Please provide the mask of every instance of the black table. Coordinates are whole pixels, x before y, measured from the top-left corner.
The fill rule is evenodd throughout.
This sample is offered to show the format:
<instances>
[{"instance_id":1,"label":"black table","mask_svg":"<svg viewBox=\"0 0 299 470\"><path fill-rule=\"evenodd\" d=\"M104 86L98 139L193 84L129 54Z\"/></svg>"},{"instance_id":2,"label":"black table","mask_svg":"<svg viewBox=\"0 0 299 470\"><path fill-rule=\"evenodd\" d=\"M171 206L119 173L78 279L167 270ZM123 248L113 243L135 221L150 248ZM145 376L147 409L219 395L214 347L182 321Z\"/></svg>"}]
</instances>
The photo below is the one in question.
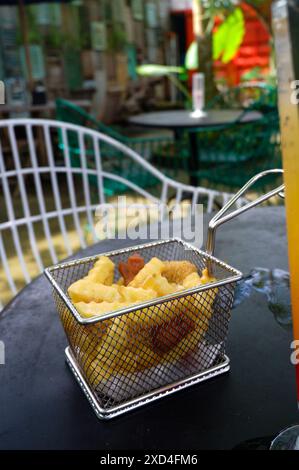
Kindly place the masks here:
<instances>
[{"instance_id":1,"label":"black table","mask_svg":"<svg viewBox=\"0 0 299 470\"><path fill-rule=\"evenodd\" d=\"M227 352L231 360L231 372L108 422L99 421L64 362L65 337L53 304L50 287L43 275L25 288L6 308L0 316L0 339L5 342L6 365L0 366L0 449L7 449L134 449L229 449L250 438L274 435L281 429L298 420L294 369L289 360L291 335L277 324L261 295L256 293L233 311L228 342ZM218 230L216 255L247 273L252 266L288 269L284 209L269 207L253 210ZM78 256L101 252L132 243L128 241L105 241L82 252Z\"/></svg>"},{"instance_id":2,"label":"black table","mask_svg":"<svg viewBox=\"0 0 299 470\"><path fill-rule=\"evenodd\" d=\"M243 110L208 110L204 116L199 118L195 118L191 116L191 111L185 110L180 110L153 112L141 114L129 118L129 123L140 126L150 128L171 129L174 133L175 140L178 140L182 130L191 130L195 128L214 127L221 126L234 123L241 116L240 122L245 123L256 121L262 117L261 113L254 111L247 111L242 117ZM189 160L190 184L194 186L198 186L198 180L195 173L198 168L200 160L200 150L198 147L196 132L189 132L190 156Z\"/></svg>"}]
</instances>

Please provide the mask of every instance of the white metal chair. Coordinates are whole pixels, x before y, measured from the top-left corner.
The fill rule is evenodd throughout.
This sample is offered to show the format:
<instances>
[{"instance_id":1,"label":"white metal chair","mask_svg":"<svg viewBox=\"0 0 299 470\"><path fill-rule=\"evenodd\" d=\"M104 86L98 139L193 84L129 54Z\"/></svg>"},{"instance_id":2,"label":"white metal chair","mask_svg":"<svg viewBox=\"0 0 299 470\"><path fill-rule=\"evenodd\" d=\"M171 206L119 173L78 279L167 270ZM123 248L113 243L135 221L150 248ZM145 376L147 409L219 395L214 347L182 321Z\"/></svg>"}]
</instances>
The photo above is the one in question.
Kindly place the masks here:
<instances>
[{"instance_id":1,"label":"white metal chair","mask_svg":"<svg viewBox=\"0 0 299 470\"><path fill-rule=\"evenodd\" d=\"M104 187L105 181L110 180L126 185L129 190L152 201L166 202L171 194L179 202L185 192L191 194L193 205L203 196L207 201L207 211L211 213L216 196L224 204L231 195L199 187L194 187L171 180L147 162L133 150L108 136L86 128L62 122L38 119L13 119L0 121L0 202L1 206L0 223L0 270L5 278L1 281L14 296L23 284L29 283L36 274L31 273L24 256L29 250L38 272L42 272L46 264L55 264L63 257L71 255L74 251L70 233L75 233L78 238L79 246L83 249L87 244L85 238L82 220L86 220L91 228L92 242L96 242L97 238L94 229L94 213L98 205L106 202ZM140 166L158 180L159 184L155 189L156 195L113 172L113 167L106 171L101 150L109 145L131 160L133 167ZM71 163L69 139L78 136L80 166L74 167ZM94 167L88 166L88 156L91 150L94 157ZM59 232L59 242L54 244L53 233L53 223L55 227L55 233ZM12 266L20 268L18 280L14 276ZM91 186L91 177L96 178L97 183L96 188ZM42 228L42 240L36 229L38 225Z\"/></svg>"}]
</instances>

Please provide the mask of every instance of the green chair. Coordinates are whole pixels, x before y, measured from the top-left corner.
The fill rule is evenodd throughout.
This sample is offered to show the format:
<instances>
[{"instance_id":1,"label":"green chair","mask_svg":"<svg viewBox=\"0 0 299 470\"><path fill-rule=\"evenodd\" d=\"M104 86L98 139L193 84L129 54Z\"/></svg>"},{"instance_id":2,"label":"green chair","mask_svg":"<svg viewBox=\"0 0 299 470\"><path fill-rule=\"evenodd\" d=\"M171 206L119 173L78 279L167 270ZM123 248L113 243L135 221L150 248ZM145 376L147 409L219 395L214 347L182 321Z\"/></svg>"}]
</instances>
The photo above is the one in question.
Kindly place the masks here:
<instances>
[{"instance_id":1,"label":"green chair","mask_svg":"<svg viewBox=\"0 0 299 470\"><path fill-rule=\"evenodd\" d=\"M208 183L209 187L214 187L220 186L226 190L233 191L242 186L253 176L260 171L281 167L281 159L279 125L279 120L278 113L272 112L258 120L253 122L243 123L239 120L230 125L206 129L195 130L198 141L198 147L200 150L198 165L198 171L195 172L200 184L203 182ZM256 188L262 190L262 187Z\"/></svg>"},{"instance_id":2,"label":"green chair","mask_svg":"<svg viewBox=\"0 0 299 470\"><path fill-rule=\"evenodd\" d=\"M271 85L261 82L247 82L234 87L229 88L225 91L217 95L206 105L206 109L245 109L258 110L264 113L272 112L277 109L277 89Z\"/></svg>"},{"instance_id":3,"label":"green chair","mask_svg":"<svg viewBox=\"0 0 299 470\"><path fill-rule=\"evenodd\" d=\"M103 133L117 140L138 153L146 160L156 165L160 170L165 169L168 176L176 176L177 172L180 167L178 163L179 155L170 152L174 141L171 136L156 136L130 137L123 134L113 127L108 126L97 120L90 114L86 112L81 108L66 100L62 99L56 99L56 118L60 121L66 122L91 128ZM108 172L112 169L121 176L135 183L141 184L145 188L149 188L156 185L155 178L151 178L140 169L137 170L132 166L131 159L129 164L121 153L114 148L107 145L101 149L103 160L103 164ZM72 166L79 166L80 152L80 148L77 134L72 135L69 131L68 140L68 144L70 151ZM127 190L120 182L111 182L105 188L106 195L116 195ZM88 153L90 166L94 164L94 159L93 150ZM63 144L60 139L59 146L63 149Z\"/></svg>"}]
</instances>

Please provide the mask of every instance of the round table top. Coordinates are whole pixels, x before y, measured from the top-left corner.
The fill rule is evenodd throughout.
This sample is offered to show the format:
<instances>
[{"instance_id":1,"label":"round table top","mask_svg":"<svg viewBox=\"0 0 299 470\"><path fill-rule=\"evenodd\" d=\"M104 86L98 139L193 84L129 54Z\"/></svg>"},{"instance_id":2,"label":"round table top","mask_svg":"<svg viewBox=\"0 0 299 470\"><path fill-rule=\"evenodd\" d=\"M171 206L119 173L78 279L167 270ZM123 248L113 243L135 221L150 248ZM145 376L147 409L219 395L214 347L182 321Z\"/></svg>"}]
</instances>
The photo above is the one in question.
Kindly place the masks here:
<instances>
[{"instance_id":1,"label":"round table top","mask_svg":"<svg viewBox=\"0 0 299 470\"><path fill-rule=\"evenodd\" d=\"M153 112L145 113L130 117L128 121L131 124L145 127L174 129L181 128L190 128L195 127L195 128L211 126L219 126L235 122L240 117L244 111L242 109L238 110L208 110L204 116L198 118L192 117L192 114L190 110L177 110ZM261 118L262 114L257 111L247 111L242 118L240 122L252 122Z\"/></svg>"},{"instance_id":2,"label":"round table top","mask_svg":"<svg viewBox=\"0 0 299 470\"><path fill-rule=\"evenodd\" d=\"M4 342L6 363L0 366L0 401L1 405L0 434L0 449L92 449L105 450L128 449L229 449L246 440L260 436L270 436L298 420L294 369L289 360L291 333L280 327L269 310L263 295L255 292L232 312L227 349L231 362L231 372L107 422L98 420L91 407L65 363L64 354L66 339L56 313L50 286L45 277L41 276L19 293L0 315L0 339ZM218 230L216 256L247 273L253 266L287 269L287 248L285 232L284 207L270 207L252 210ZM80 257L103 252L125 245L133 245L132 241L111 241L107 240L80 252L76 257ZM206 232L208 216L204 216L204 227Z\"/></svg>"}]
</instances>

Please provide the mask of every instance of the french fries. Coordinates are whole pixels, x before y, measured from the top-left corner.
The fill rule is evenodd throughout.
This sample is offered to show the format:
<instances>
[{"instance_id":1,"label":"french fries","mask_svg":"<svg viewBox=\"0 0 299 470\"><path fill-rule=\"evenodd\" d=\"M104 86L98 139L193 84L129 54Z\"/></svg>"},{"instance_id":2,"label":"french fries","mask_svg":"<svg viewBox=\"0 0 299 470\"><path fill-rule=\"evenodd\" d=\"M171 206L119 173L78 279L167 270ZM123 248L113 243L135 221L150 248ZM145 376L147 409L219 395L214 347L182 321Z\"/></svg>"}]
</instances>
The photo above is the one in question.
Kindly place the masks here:
<instances>
[{"instance_id":1,"label":"french fries","mask_svg":"<svg viewBox=\"0 0 299 470\"><path fill-rule=\"evenodd\" d=\"M86 277L88 280L92 281L106 285L112 285L114 278L114 264L109 258L105 256L101 256L95 263L93 268L91 269Z\"/></svg>"},{"instance_id":2,"label":"french fries","mask_svg":"<svg viewBox=\"0 0 299 470\"><path fill-rule=\"evenodd\" d=\"M135 277L130 283L129 285L133 287L142 287L144 282L150 277L154 276L155 275L160 275L163 269L164 265L164 263L159 259L155 257L154 257L147 263L145 265L138 273Z\"/></svg>"},{"instance_id":3,"label":"french fries","mask_svg":"<svg viewBox=\"0 0 299 470\"><path fill-rule=\"evenodd\" d=\"M121 300L121 297L118 291L118 286L111 285L111 286L106 285L92 281L86 278L74 282L68 289L68 293L73 303L83 302L87 303L91 302L95 302L99 303L104 302L109 302L113 303Z\"/></svg>"},{"instance_id":4,"label":"french fries","mask_svg":"<svg viewBox=\"0 0 299 470\"><path fill-rule=\"evenodd\" d=\"M164 363L177 361L194 349L206 332L213 312L213 304L218 291L215 287L186 297L175 299L112 318L90 325L79 325L73 317L65 312L61 317L74 352L80 356L83 369L88 380L95 386L102 380L106 380L118 373L125 375ZM86 276L69 286L68 293L81 318L94 318L127 307L136 307L139 303L215 281L206 270L199 274L195 265L187 261L169 261L164 262L157 258L153 258L145 265L142 258L137 256L131 261L120 265L121 278L114 280L114 263L107 257L101 256ZM135 269L135 273L132 279L132 274Z\"/></svg>"}]
</instances>

